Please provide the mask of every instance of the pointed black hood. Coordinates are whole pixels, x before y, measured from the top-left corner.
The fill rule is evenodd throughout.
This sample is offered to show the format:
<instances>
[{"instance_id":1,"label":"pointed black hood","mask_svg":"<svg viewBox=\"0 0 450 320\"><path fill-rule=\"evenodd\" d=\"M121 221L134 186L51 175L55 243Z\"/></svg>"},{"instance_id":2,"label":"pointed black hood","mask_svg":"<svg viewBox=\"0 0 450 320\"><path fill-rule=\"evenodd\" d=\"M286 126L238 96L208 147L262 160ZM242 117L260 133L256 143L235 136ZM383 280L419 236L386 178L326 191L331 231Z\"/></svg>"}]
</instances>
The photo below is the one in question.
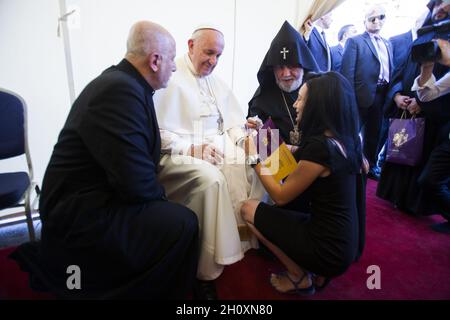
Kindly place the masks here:
<instances>
[{"instance_id":1,"label":"pointed black hood","mask_svg":"<svg viewBox=\"0 0 450 320\"><path fill-rule=\"evenodd\" d=\"M275 82L275 78L273 72L273 67L279 65L300 66L304 69L305 73L311 71L318 71L319 69L313 56L299 32L292 27L287 21L285 21L278 33L272 41L269 49L261 65L257 75L258 80L261 87L272 86Z\"/></svg>"}]
</instances>

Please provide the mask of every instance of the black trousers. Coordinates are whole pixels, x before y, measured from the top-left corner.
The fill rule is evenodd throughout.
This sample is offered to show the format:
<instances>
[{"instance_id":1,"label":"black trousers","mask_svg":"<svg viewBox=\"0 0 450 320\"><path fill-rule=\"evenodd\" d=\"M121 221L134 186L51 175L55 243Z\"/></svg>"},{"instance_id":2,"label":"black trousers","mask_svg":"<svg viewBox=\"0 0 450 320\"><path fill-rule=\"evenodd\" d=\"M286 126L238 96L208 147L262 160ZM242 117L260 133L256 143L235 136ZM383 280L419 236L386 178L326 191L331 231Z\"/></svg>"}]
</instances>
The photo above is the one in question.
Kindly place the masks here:
<instances>
[{"instance_id":1,"label":"black trousers","mask_svg":"<svg viewBox=\"0 0 450 320\"><path fill-rule=\"evenodd\" d=\"M443 217L450 221L450 192L449 188L450 182L450 138L446 138L448 139L436 147L432 152L429 159L426 164L419 179L419 182L431 198L430 200L437 204L437 208Z\"/></svg>"},{"instance_id":2,"label":"black trousers","mask_svg":"<svg viewBox=\"0 0 450 320\"><path fill-rule=\"evenodd\" d=\"M383 108L388 87L387 85L378 86L373 104L368 108L360 108L359 111L361 126L361 133L363 140L363 151L368 161L371 168L376 167L378 155L386 139L386 134L382 133L383 123Z\"/></svg>"}]
</instances>

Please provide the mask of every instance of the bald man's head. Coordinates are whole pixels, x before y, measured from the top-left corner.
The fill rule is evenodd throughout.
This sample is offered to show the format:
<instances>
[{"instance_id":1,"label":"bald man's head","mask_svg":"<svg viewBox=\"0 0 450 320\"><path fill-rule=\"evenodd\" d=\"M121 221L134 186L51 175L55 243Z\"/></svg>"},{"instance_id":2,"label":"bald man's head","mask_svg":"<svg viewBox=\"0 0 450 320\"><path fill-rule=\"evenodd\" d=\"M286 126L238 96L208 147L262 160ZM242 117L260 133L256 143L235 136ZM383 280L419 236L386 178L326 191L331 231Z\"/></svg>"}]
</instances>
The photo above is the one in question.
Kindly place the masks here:
<instances>
[{"instance_id":1,"label":"bald man's head","mask_svg":"<svg viewBox=\"0 0 450 320\"><path fill-rule=\"evenodd\" d=\"M176 48L175 41L171 34L163 27L155 23L148 21L139 21L133 25L129 33L127 44L127 48L126 59L136 68L152 87L155 91L160 88L166 87L172 72L176 70L174 60L176 53Z\"/></svg>"},{"instance_id":2,"label":"bald man's head","mask_svg":"<svg viewBox=\"0 0 450 320\"><path fill-rule=\"evenodd\" d=\"M135 23L130 30L127 42L127 55L142 56L148 55L152 51L160 48L167 45L170 41L174 41L172 36L166 29L159 25L155 23L148 21L140 21Z\"/></svg>"}]
</instances>

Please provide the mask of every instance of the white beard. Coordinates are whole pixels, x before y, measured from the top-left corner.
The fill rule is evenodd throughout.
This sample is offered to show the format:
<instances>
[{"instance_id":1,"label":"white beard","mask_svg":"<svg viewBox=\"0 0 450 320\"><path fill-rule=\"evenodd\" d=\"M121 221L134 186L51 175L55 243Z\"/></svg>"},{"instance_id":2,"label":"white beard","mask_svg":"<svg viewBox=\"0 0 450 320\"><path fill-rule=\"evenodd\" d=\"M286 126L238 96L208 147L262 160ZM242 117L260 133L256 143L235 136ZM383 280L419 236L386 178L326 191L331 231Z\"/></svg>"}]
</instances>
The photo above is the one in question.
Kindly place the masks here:
<instances>
[{"instance_id":1,"label":"white beard","mask_svg":"<svg viewBox=\"0 0 450 320\"><path fill-rule=\"evenodd\" d=\"M289 93L295 90L298 90L301 84L301 79L294 80L291 85L288 85L281 81L276 81L277 84L280 88L282 90Z\"/></svg>"}]
</instances>

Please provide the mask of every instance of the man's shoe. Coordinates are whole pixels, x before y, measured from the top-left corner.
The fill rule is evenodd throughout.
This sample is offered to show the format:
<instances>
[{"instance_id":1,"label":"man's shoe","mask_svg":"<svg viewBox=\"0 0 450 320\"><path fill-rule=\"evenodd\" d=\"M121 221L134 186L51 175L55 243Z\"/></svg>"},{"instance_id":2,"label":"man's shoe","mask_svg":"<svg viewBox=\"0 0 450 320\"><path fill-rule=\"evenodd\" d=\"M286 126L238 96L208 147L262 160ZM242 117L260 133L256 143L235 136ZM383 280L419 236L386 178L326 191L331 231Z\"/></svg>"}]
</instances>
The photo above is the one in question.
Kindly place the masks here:
<instances>
[{"instance_id":1,"label":"man's shoe","mask_svg":"<svg viewBox=\"0 0 450 320\"><path fill-rule=\"evenodd\" d=\"M194 284L193 297L196 300L217 300L217 294L215 285L214 281L209 281L199 280L197 279Z\"/></svg>"}]
</instances>

